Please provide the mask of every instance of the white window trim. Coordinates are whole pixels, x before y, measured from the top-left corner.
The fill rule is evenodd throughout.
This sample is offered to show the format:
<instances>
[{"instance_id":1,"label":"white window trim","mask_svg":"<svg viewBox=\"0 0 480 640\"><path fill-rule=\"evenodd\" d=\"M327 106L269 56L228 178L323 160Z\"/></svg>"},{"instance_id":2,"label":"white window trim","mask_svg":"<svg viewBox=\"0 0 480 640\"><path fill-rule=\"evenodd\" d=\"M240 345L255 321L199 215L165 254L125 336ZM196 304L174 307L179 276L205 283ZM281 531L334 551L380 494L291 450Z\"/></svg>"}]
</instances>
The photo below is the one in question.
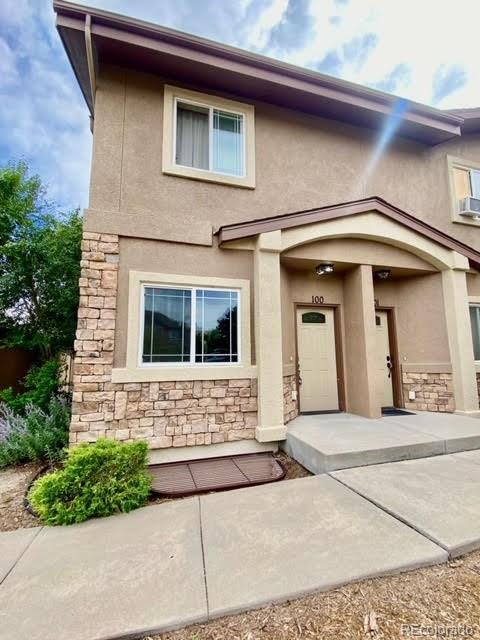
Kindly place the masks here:
<instances>
[{"instance_id":1,"label":"white window trim","mask_svg":"<svg viewBox=\"0 0 480 640\"><path fill-rule=\"evenodd\" d=\"M250 280L236 279L129 271L128 313L126 363L125 368L114 368L112 372L112 382L117 383L160 381L202 380L253 378L257 377L256 367L251 364L250 299ZM240 363L141 363L141 341L143 321L143 289L148 285L165 287L237 290L240 294L238 324L241 329L238 346Z\"/></svg>"},{"instance_id":2,"label":"white window trim","mask_svg":"<svg viewBox=\"0 0 480 640\"><path fill-rule=\"evenodd\" d=\"M173 143L172 157L175 168L182 170L184 169L193 170L209 175L211 174L220 175L230 178L237 178L244 179L246 175L247 160L246 155L246 114L237 110L221 108L215 105L186 99L175 96L173 110L173 124L172 145ZM176 147L177 137L177 123L178 103L200 107L208 110L209 157L209 169L204 169L186 166L176 162L177 151ZM238 175L225 172L213 171L212 166L214 153L213 146L213 114L214 110L220 110L230 114L241 116L243 129L242 142L243 169L242 174Z\"/></svg>"},{"instance_id":3,"label":"white window trim","mask_svg":"<svg viewBox=\"0 0 480 640\"><path fill-rule=\"evenodd\" d=\"M242 334L242 317L241 313L242 305L242 291L238 288L229 288L209 286L209 287L198 286L170 285L159 283L154 284L143 282L141 286L141 294L140 325L138 349L138 366L141 367L200 367L234 367L242 364L241 336ZM196 324L196 295L192 295L191 300L191 316L190 347L190 358L189 362L163 362L148 363L142 361L145 312L145 297L144 293L146 287L169 289L167 288L176 289L188 290L193 293L199 290L209 290L222 291L227 293L234 292L238 293L237 318L237 342L238 362L210 363L197 363L195 360L196 352L195 348Z\"/></svg>"},{"instance_id":4,"label":"white window trim","mask_svg":"<svg viewBox=\"0 0 480 640\"><path fill-rule=\"evenodd\" d=\"M248 104L167 85L164 86L163 138L162 171L166 174L248 188L255 188L255 126L254 107ZM212 159L213 110L216 109L243 116L243 126L244 130L243 143L244 176L238 176L214 171L183 166L176 163L176 115L178 102L188 103L209 109L209 163Z\"/></svg>"},{"instance_id":5,"label":"white window trim","mask_svg":"<svg viewBox=\"0 0 480 640\"><path fill-rule=\"evenodd\" d=\"M459 202L455 191L454 172L454 168L471 171L473 170L480 171L480 162L472 161L448 155L447 154L448 183L450 195L451 209L451 214L453 222L472 226L476 227L480 227L480 220L477 220L460 215L459 208Z\"/></svg>"}]
</instances>

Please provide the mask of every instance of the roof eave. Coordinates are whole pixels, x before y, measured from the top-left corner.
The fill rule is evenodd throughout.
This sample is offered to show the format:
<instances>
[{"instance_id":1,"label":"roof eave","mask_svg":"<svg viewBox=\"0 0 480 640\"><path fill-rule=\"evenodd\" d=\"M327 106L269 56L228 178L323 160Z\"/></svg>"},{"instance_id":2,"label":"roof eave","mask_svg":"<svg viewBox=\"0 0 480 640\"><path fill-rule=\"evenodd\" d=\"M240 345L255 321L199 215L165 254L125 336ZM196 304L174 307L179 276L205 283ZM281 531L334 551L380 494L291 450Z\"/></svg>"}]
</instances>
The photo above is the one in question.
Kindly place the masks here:
<instances>
[{"instance_id":1,"label":"roof eave","mask_svg":"<svg viewBox=\"0 0 480 640\"><path fill-rule=\"evenodd\" d=\"M78 34L85 29L85 17L90 14L92 21L92 38L99 43L107 43L111 49L116 47L124 56L142 50L150 56L157 55L159 60L175 60L186 67L194 65L198 68L217 76L228 73L242 80L242 86L248 92L249 86L255 99L262 94L261 85L266 100L275 102L275 91L288 106L289 95L299 110L312 110L318 105L319 115L323 115L321 107L329 103L332 114L344 112L338 119L366 126L371 121L377 128L392 111L399 98L393 96L262 56L170 29L108 12L59 0L54 0L54 8L57 13L57 25L69 58L90 110L93 111L93 101L86 77L86 51L66 36L67 31ZM436 144L461 134L462 117L423 105L411 102L405 115L401 134L417 139L427 144Z\"/></svg>"}]
</instances>

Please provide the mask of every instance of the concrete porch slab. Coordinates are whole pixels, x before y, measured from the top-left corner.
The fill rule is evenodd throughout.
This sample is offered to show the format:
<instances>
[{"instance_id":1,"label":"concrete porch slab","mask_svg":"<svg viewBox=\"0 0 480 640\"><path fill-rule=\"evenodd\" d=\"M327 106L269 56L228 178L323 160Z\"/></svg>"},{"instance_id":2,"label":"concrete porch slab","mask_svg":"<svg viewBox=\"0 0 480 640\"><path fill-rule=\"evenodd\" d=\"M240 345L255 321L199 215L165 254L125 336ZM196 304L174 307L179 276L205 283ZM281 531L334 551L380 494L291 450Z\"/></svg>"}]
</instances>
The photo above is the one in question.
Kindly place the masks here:
<instances>
[{"instance_id":1,"label":"concrete porch slab","mask_svg":"<svg viewBox=\"0 0 480 640\"><path fill-rule=\"evenodd\" d=\"M383 423L400 425L404 427L436 437L445 440L445 453L452 453L480 448L480 419L477 417L471 417L457 414L445 413L418 412L413 415L401 416L394 416L382 418Z\"/></svg>"},{"instance_id":2,"label":"concrete porch slab","mask_svg":"<svg viewBox=\"0 0 480 640\"><path fill-rule=\"evenodd\" d=\"M162 631L208 618L202 556L198 497L144 508L129 514L114 516L68 527L43 528L0 587L0 637L25 640L100 640L121 637L139 637L148 632Z\"/></svg>"},{"instance_id":3,"label":"concrete porch slab","mask_svg":"<svg viewBox=\"0 0 480 640\"><path fill-rule=\"evenodd\" d=\"M33 540L38 534L41 528L37 528L19 529L12 531L0 533L0 585L13 568Z\"/></svg>"},{"instance_id":4,"label":"concrete porch slab","mask_svg":"<svg viewBox=\"0 0 480 640\"><path fill-rule=\"evenodd\" d=\"M214 617L300 596L313 591L329 589L348 582L445 561L448 556L445 551L328 476L317 476L200 497L206 573L210 615Z\"/></svg>"},{"instance_id":5,"label":"concrete porch slab","mask_svg":"<svg viewBox=\"0 0 480 640\"><path fill-rule=\"evenodd\" d=\"M460 555L480 547L480 502L479 498L480 476L480 465L472 461L477 456L465 454L454 454L433 458L400 462L370 467L365 467L334 472L332 476L421 533L447 550L452 557Z\"/></svg>"},{"instance_id":6,"label":"concrete porch slab","mask_svg":"<svg viewBox=\"0 0 480 640\"><path fill-rule=\"evenodd\" d=\"M340 469L443 454L446 448L441 437L410 428L399 421L386 422L386 418L374 420L348 414L332 414L304 415L295 419L288 424L287 438L281 446L287 453L312 472L317 474ZM480 435L480 420L478 424Z\"/></svg>"}]
</instances>

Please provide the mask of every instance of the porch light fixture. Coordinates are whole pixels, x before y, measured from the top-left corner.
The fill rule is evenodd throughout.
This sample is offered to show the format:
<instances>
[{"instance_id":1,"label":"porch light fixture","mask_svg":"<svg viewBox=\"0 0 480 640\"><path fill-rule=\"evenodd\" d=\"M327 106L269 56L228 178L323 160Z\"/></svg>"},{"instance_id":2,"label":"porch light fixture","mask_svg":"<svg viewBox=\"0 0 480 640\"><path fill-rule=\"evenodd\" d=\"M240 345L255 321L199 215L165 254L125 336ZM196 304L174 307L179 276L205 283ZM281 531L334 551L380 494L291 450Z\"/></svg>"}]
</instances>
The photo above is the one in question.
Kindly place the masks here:
<instances>
[{"instance_id":1,"label":"porch light fixture","mask_svg":"<svg viewBox=\"0 0 480 640\"><path fill-rule=\"evenodd\" d=\"M334 264L332 263L321 263L315 267L315 271L319 276L326 275L330 274L334 272Z\"/></svg>"},{"instance_id":2,"label":"porch light fixture","mask_svg":"<svg viewBox=\"0 0 480 640\"><path fill-rule=\"evenodd\" d=\"M388 269L383 269L375 272L375 275L381 280L385 280L389 278L391 274L391 271Z\"/></svg>"}]
</instances>

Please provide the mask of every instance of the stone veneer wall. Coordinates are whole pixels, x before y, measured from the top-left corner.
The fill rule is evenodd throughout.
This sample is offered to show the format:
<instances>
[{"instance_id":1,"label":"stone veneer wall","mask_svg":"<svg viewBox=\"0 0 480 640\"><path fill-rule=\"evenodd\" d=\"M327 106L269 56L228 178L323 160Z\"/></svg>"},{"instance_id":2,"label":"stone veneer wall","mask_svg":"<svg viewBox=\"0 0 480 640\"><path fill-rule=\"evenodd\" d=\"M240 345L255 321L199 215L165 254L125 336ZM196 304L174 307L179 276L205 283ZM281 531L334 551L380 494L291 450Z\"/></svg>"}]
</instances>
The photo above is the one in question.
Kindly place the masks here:
<instances>
[{"instance_id":1,"label":"stone veneer wall","mask_svg":"<svg viewBox=\"0 0 480 640\"><path fill-rule=\"evenodd\" d=\"M80 289L80 299L73 371L73 397L70 441L73 445L83 442L92 442L102 437L125 441L146 440L152 448L191 446L254 438L257 421L257 380L245 379L137 383L111 383L113 360L119 254L119 240L117 235L83 232Z\"/></svg>"},{"instance_id":2,"label":"stone veneer wall","mask_svg":"<svg viewBox=\"0 0 480 640\"><path fill-rule=\"evenodd\" d=\"M422 373L402 372L402 383L405 409L422 411L445 412L455 412L455 407L452 376L452 373ZM415 391L416 397L416 401L410 401L408 395L410 391Z\"/></svg>"},{"instance_id":3,"label":"stone veneer wall","mask_svg":"<svg viewBox=\"0 0 480 640\"><path fill-rule=\"evenodd\" d=\"M298 406L297 401L292 397L297 393L296 380L296 375L288 375L283 377L284 403L284 422L287 423L293 419L298 416Z\"/></svg>"}]
</instances>

